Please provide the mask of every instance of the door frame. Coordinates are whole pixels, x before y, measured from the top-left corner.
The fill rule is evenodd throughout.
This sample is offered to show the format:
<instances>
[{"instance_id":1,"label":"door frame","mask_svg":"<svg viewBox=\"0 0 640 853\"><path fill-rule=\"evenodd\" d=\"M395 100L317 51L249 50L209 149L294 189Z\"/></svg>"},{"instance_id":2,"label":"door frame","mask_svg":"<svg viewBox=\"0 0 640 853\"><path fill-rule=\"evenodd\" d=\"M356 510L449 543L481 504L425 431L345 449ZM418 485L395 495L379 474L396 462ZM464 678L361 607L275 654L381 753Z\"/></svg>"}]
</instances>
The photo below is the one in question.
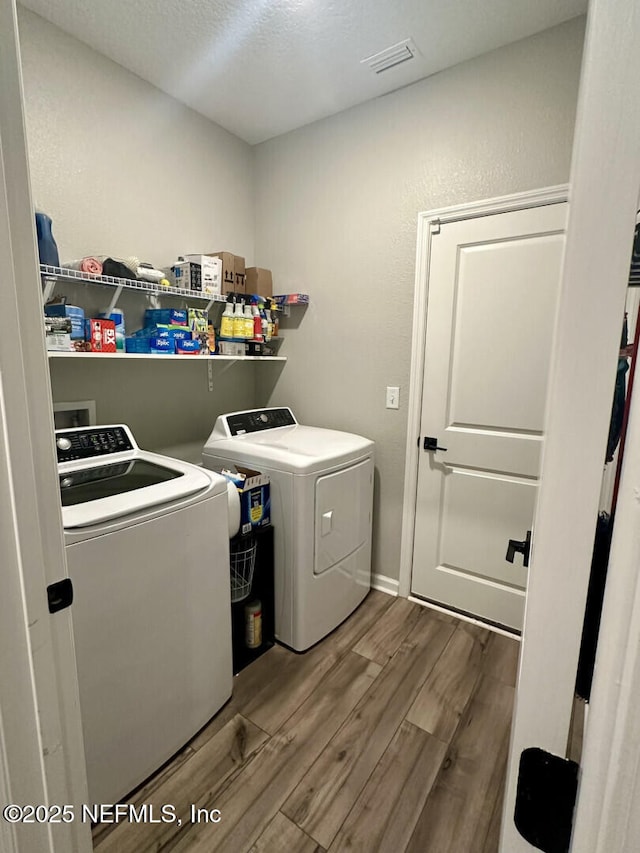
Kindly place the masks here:
<instances>
[{"instance_id":1,"label":"door frame","mask_svg":"<svg viewBox=\"0 0 640 853\"><path fill-rule=\"evenodd\" d=\"M568 198L568 185L558 185L537 190L518 193L419 213L418 218L412 341L405 461L399 583L399 595L423 604L424 600L411 595L418 473L420 451L417 440L420 435L420 430L427 322L429 278L432 238L446 224L502 213L566 202Z\"/></svg>"},{"instance_id":2,"label":"door frame","mask_svg":"<svg viewBox=\"0 0 640 853\"><path fill-rule=\"evenodd\" d=\"M10 825L0 818L0 848L15 853L88 853L92 850L90 826L80 819L80 805L88 800L77 679L69 608L51 615L48 608L47 585L67 577L61 513L48 363L43 326L38 327L42 304L23 109L23 92L15 0L0 0L0 261L1 265L0 314L16 320L4 325L0 341L0 562L4 573L0 601L0 804L71 805L77 815L73 823Z\"/></svg>"},{"instance_id":3,"label":"door frame","mask_svg":"<svg viewBox=\"0 0 640 853\"><path fill-rule=\"evenodd\" d=\"M571 189L562 282L547 407L546 434L512 732L500 851L515 853L533 850L515 831L513 815L520 754L524 748L537 747L565 757L606 445L640 186L640 106L636 94L640 70L640 7L625 0L590 0L570 176ZM630 809L630 799L640 786L637 703L640 696L640 672L638 668L638 483L640 475L636 438L630 429L629 454L626 449L609 565L600 633L607 640L599 644L585 738L571 850L582 853L637 850L638 819ZM634 393L632 406L637 424L638 399Z\"/></svg>"}]
</instances>

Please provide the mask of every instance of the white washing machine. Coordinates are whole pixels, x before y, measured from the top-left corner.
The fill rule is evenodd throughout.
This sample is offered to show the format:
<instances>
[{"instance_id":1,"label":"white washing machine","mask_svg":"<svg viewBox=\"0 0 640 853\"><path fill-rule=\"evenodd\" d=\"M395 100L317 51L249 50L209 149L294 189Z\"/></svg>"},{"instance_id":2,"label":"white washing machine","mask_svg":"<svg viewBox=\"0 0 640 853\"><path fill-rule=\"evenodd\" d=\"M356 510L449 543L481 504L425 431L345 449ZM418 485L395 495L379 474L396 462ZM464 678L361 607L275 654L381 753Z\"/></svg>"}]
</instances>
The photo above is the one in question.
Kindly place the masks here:
<instances>
[{"instance_id":1,"label":"white washing machine","mask_svg":"<svg viewBox=\"0 0 640 853\"><path fill-rule=\"evenodd\" d=\"M267 408L219 416L203 451L203 465L215 471L236 464L269 474L271 484L271 519L274 529L275 605L275 631L277 639L297 651L304 651L338 626L363 600L370 588L372 512L374 468L374 441L354 434L300 425L289 408Z\"/></svg>"},{"instance_id":2,"label":"white washing machine","mask_svg":"<svg viewBox=\"0 0 640 853\"><path fill-rule=\"evenodd\" d=\"M232 680L227 489L225 480L188 463L140 450L126 425L56 430L56 438L67 561L73 588L72 617L90 802L115 804L170 758L213 716L232 694Z\"/></svg>"}]
</instances>

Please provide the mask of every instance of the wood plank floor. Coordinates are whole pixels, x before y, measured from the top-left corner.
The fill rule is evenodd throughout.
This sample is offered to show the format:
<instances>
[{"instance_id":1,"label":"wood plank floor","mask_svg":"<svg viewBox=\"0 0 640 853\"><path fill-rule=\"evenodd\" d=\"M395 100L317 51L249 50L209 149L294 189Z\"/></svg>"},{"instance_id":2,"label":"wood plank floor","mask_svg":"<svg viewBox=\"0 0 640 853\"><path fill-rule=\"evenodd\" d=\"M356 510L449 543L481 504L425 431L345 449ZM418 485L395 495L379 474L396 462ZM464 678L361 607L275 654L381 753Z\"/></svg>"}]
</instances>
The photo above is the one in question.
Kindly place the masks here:
<instances>
[{"instance_id":1,"label":"wood plank floor","mask_svg":"<svg viewBox=\"0 0 640 853\"><path fill-rule=\"evenodd\" d=\"M180 822L101 824L93 830L96 853L146 853L150 851L245 853L378 853L497 853L500 817L519 645L517 641L413 603L372 591L357 611L331 635L302 656L277 645L234 679L234 696L198 736L128 801L138 807L146 803L158 818L161 806L172 805ZM192 806L207 814L219 809L219 822L192 822Z\"/></svg>"}]
</instances>

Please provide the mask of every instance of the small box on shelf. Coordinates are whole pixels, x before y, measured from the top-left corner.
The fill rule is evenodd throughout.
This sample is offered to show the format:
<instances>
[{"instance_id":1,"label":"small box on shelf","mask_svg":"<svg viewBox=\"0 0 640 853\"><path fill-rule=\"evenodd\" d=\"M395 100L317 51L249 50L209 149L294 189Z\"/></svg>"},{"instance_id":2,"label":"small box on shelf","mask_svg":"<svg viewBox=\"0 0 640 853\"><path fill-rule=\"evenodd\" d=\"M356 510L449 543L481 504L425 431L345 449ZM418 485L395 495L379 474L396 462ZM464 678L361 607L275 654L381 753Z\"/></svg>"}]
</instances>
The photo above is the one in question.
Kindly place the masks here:
<instances>
[{"instance_id":1,"label":"small box on shelf","mask_svg":"<svg viewBox=\"0 0 640 853\"><path fill-rule=\"evenodd\" d=\"M273 286L271 270L255 267L250 267L246 269L246 293L255 294L268 298L272 297Z\"/></svg>"},{"instance_id":2,"label":"small box on shelf","mask_svg":"<svg viewBox=\"0 0 640 853\"><path fill-rule=\"evenodd\" d=\"M222 274L222 263L220 258L203 255L183 255L178 262L171 267L171 274L170 281L173 286L198 292L209 295L221 294Z\"/></svg>"},{"instance_id":3,"label":"small box on shelf","mask_svg":"<svg viewBox=\"0 0 640 853\"><path fill-rule=\"evenodd\" d=\"M67 304L63 301L55 303L49 303L44 306L45 315L49 317L69 318L71 322L71 330L70 334L72 340L83 340L85 335L85 311L80 307Z\"/></svg>"},{"instance_id":4,"label":"small box on shelf","mask_svg":"<svg viewBox=\"0 0 640 853\"><path fill-rule=\"evenodd\" d=\"M276 295L272 297L278 306L295 305L304 305L309 304L309 297L307 294L297 293L290 293L288 294L284 294Z\"/></svg>"},{"instance_id":5,"label":"small box on shelf","mask_svg":"<svg viewBox=\"0 0 640 853\"><path fill-rule=\"evenodd\" d=\"M240 357L245 355L245 346L244 342L231 341L225 340L218 340L219 355Z\"/></svg>"},{"instance_id":6,"label":"small box on shelf","mask_svg":"<svg viewBox=\"0 0 640 853\"><path fill-rule=\"evenodd\" d=\"M95 352L116 353L116 336L115 323L113 320L97 318L85 319L85 345L83 351Z\"/></svg>"},{"instance_id":7,"label":"small box on shelf","mask_svg":"<svg viewBox=\"0 0 640 853\"><path fill-rule=\"evenodd\" d=\"M46 350L54 352L70 352L72 349L71 334L72 330L72 321L70 317L47 317L44 318L45 322L45 332Z\"/></svg>"},{"instance_id":8,"label":"small box on shelf","mask_svg":"<svg viewBox=\"0 0 640 853\"><path fill-rule=\"evenodd\" d=\"M156 324L161 325L168 325L188 327L188 309L146 309L144 317L145 326L152 326Z\"/></svg>"},{"instance_id":9,"label":"small box on shelf","mask_svg":"<svg viewBox=\"0 0 640 853\"><path fill-rule=\"evenodd\" d=\"M183 355L199 355L201 351L201 342L196 339L190 338L188 339L175 340L175 348L176 354Z\"/></svg>"}]
</instances>

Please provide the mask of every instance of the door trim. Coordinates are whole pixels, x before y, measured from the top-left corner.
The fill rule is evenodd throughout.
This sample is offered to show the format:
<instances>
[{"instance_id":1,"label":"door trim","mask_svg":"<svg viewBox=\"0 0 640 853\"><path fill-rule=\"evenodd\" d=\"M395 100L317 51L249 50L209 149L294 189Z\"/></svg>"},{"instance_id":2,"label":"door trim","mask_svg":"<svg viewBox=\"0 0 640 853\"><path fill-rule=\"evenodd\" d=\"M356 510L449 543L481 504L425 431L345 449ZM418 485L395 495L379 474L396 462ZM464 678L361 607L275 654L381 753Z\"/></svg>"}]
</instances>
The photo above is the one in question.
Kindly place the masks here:
<instances>
[{"instance_id":1,"label":"door trim","mask_svg":"<svg viewBox=\"0 0 640 853\"><path fill-rule=\"evenodd\" d=\"M73 805L77 816L87 794L81 722L70 615L68 609L49 615L46 586L67 576L53 435L54 428L48 367L43 328L37 321L42 312L42 296L38 266L23 109L22 82L15 0L0 0L0 183L0 256L4 278L0 290L0 313L16 320L7 324L0 339L0 472L0 559L3 569L3 589L0 601L0 644L4 651L0 658L0 767L2 796L20 804ZM92 849L90 825L78 819L70 823L3 826L0 830L0 848L19 853L88 853Z\"/></svg>"},{"instance_id":2,"label":"door trim","mask_svg":"<svg viewBox=\"0 0 640 853\"><path fill-rule=\"evenodd\" d=\"M432 236L438 232L440 226L448 223L553 204L563 203L568 200L568 185L559 185L551 187L418 213L416 265L413 314L412 344L406 440L399 584L399 595L407 598L411 593L411 588L417 483L417 470L420 451L417 445L420 428L428 298L428 283Z\"/></svg>"}]
</instances>

